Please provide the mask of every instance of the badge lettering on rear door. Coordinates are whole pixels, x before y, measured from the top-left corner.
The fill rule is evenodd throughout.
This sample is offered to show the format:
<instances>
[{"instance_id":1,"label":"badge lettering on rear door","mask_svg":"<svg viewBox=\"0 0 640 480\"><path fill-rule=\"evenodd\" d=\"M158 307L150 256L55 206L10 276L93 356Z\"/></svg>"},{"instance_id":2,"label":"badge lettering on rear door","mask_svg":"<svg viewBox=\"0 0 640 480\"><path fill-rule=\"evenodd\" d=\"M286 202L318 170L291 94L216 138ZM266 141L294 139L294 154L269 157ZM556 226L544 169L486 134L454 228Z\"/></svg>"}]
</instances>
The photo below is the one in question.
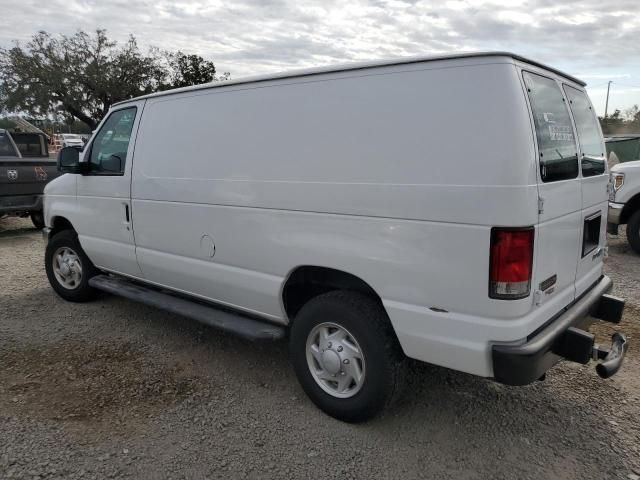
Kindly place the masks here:
<instances>
[{"instance_id":1,"label":"badge lettering on rear door","mask_svg":"<svg viewBox=\"0 0 640 480\"><path fill-rule=\"evenodd\" d=\"M539 288L540 290L544 292L548 289L555 285L557 280L557 275L555 274L552 276L540 283ZM547 293L552 293L553 289L551 291Z\"/></svg>"}]
</instances>

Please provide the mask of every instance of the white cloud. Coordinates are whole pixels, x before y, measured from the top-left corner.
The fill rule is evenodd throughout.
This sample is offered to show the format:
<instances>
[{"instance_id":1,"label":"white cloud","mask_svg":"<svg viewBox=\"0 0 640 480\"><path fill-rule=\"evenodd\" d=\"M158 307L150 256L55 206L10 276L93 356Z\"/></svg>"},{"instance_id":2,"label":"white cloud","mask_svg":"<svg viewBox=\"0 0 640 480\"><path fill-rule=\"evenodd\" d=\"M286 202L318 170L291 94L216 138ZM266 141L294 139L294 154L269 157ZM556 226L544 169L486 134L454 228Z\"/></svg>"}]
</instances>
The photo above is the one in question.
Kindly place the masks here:
<instances>
[{"instance_id":1,"label":"white cloud","mask_svg":"<svg viewBox=\"0 0 640 480\"><path fill-rule=\"evenodd\" d=\"M421 0L238 0L231 2L212 0L21 0L18 8L14 0L0 0L0 46L9 46L12 40L26 41L37 31L42 29L54 33L71 34L80 29L107 28L109 36L122 41L132 32L143 47L153 46L196 53L215 61L220 71L231 71L234 77L310 66L395 56L456 52L472 50L507 50L531 57L577 75L587 71L586 79L597 84L609 79L626 78L630 84L640 84L640 22L637 0L566 0L447 0L440 2Z\"/></svg>"}]
</instances>

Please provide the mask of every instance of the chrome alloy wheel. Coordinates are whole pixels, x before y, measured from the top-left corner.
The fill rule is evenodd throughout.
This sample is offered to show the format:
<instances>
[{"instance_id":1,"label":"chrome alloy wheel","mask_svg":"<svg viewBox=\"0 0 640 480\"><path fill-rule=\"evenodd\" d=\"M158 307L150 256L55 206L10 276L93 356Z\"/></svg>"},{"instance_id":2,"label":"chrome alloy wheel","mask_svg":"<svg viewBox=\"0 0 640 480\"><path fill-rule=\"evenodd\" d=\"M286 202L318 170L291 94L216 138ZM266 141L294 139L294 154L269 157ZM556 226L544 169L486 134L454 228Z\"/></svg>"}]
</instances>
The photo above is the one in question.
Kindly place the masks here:
<instances>
[{"instance_id":1,"label":"chrome alloy wheel","mask_svg":"<svg viewBox=\"0 0 640 480\"><path fill-rule=\"evenodd\" d=\"M360 391L364 383L366 372L366 366L363 352L354 336L342 326L332 323L323 323L314 327L307 338L306 347L306 356L309 369L316 383L327 393L336 398L350 398Z\"/></svg>"},{"instance_id":2,"label":"chrome alloy wheel","mask_svg":"<svg viewBox=\"0 0 640 480\"><path fill-rule=\"evenodd\" d=\"M69 247L61 247L56 250L53 256L53 272L60 285L67 289L71 290L76 288L80 285L82 278L82 266L81 261L77 253Z\"/></svg>"}]
</instances>

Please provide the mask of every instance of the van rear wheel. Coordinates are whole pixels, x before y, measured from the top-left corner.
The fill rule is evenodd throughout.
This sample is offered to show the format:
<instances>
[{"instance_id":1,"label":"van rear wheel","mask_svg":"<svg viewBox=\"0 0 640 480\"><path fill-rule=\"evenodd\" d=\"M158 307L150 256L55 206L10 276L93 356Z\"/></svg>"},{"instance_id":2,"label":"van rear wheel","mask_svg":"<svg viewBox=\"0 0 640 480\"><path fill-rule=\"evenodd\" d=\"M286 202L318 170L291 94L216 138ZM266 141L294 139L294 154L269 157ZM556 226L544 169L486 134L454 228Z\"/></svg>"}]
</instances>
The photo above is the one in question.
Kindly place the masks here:
<instances>
[{"instance_id":1,"label":"van rear wheel","mask_svg":"<svg viewBox=\"0 0 640 480\"><path fill-rule=\"evenodd\" d=\"M95 297L97 291L89 285L89 279L96 275L98 271L83 251L77 238L77 234L71 230L65 230L54 235L47 244L45 255L45 269L49 282L58 295L66 300L76 302L85 302Z\"/></svg>"},{"instance_id":2,"label":"van rear wheel","mask_svg":"<svg viewBox=\"0 0 640 480\"><path fill-rule=\"evenodd\" d=\"M631 247L636 253L640 254L640 210L638 210L632 214L627 223L626 232L628 241Z\"/></svg>"},{"instance_id":3,"label":"van rear wheel","mask_svg":"<svg viewBox=\"0 0 640 480\"><path fill-rule=\"evenodd\" d=\"M337 419L349 422L361 422L371 419L391 403L400 388L405 366L404 357L384 309L379 302L361 293L346 291L333 291L314 298L304 305L293 322L290 335L290 357L299 382L307 395L321 410Z\"/></svg>"}]
</instances>

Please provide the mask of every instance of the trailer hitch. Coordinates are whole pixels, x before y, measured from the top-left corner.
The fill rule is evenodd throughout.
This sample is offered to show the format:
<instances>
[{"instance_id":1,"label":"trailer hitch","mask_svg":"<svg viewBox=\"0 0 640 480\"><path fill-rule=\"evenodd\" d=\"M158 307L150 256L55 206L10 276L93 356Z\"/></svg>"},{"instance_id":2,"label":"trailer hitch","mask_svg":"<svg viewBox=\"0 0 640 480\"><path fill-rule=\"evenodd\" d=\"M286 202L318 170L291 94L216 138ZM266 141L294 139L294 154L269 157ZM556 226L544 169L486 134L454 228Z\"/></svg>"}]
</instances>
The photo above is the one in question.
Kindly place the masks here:
<instances>
[{"instance_id":1,"label":"trailer hitch","mask_svg":"<svg viewBox=\"0 0 640 480\"><path fill-rule=\"evenodd\" d=\"M619 332L617 332L612 335L612 342L611 346L608 350L602 348L596 344L593 348L593 356L594 360L601 360L603 361L596 365L596 370L599 376L604 379L608 378L614 375L620 368L622 366L623 360L628 348L628 342L625 335Z\"/></svg>"}]
</instances>

